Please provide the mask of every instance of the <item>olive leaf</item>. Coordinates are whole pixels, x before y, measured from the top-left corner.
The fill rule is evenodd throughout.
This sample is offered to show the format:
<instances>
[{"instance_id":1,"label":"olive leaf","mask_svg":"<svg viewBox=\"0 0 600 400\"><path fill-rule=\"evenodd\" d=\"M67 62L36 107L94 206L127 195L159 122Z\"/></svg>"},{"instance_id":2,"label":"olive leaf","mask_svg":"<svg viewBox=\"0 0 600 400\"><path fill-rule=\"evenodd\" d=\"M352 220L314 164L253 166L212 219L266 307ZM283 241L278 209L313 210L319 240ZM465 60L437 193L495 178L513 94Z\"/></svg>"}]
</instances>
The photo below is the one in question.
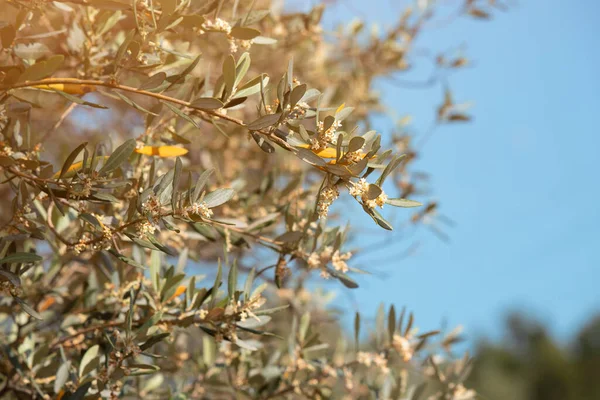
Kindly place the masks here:
<instances>
[{"instance_id":1,"label":"olive leaf","mask_svg":"<svg viewBox=\"0 0 600 400\"><path fill-rule=\"evenodd\" d=\"M133 139L129 139L118 147L110 156L103 166L99 172L100 175L109 173L117 169L124 162L130 157L134 150L136 146L136 141Z\"/></svg>"},{"instance_id":2,"label":"olive leaf","mask_svg":"<svg viewBox=\"0 0 600 400\"><path fill-rule=\"evenodd\" d=\"M265 74L256 77L247 82L239 88L236 92L232 97L233 99L250 96L260 91L261 87L266 87L269 81L269 77Z\"/></svg>"},{"instance_id":3,"label":"olive leaf","mask_svg":"<svg viewBox=\"0 0 600 400\"><path fill-rule=\"evenodd\" d=\"M1 259L0 260L0 264L23 263L31 263L41 261L42 257L38 255L33 253L21 252L17 252L8 255Z\"/></svg>"},{"instance_id":4,"label":"olive leaf","mask_svg":"<svg viewBox=\"0 0 600 400\"><path fill-rule=\"evenodd\" d=\"M266 128L275 125L279 120L281 116L281 113L276 113L274 114L270 114L262 116L256 120L250 123L246 127L250 130L258 130Z\"/></svg>"},{"instance_id":5,"label":"olive leaf","mask_svg":"<svg viewBox=\"0 0 600 400\"><path fill-rule=\"evenodd\" d=\"M146 90L153 89L157 87L163 83L166 79L167 77L165 72L158 72L150 77L145 81L138 87L141 90Z\"/></svg>"},{"instance_id":6,"label":"olive leaf","mask_svg":"<svg viewBox=\"0 0 600 400\"><path fill-rule=\"evenodd\" d=\"M356 282L345 274L341 272L328 268L327 271L329 274L337 279L345 286L349 288L354 289L359 287L358 283Z\"/></svg>"},{"instance_id":7,"label":"olive leaf","mask_svg":"<svg viewBox=\"0 0 600 400\"><path fill-rule=\"evenodd\" d=\"M299 148L295 150L296 155L302 160L310 164L318 166L326 166L327 164L324 160L314 153L307 149Z\"/></svg>"},{"instance_id":8,"label":"olive leaf","mask_svg":"<svg viewBox=\"0 0 600 400\"><path fill-rule=\"evenodd\" d=\"M388 204L392 206L408 208L406 207L417 207L422 206L422 203L412 200L405 199L399 198L389 198L386 200L386 204Z\"/></svg>"},{"instance_id":9,"label":"olive leaf","mask_svg":"<svg viewBox=\"0 0 600 400\"><path fill-rule=\"evenodd\" d=\"M75 148L69 155L65 161L61 169L58 179L61 179L63 176L69 169L73 163L73 162L82 150L86 147L87 143L88 142L85 142Z\"/></svg>"},{"instance_id":10,"label":"olive leaf","mask_svg":"<svg viewBox=\"0 0 600 400\"><path fill-rule=\"evenodd\" d=\"M18 287L21 286L21 281L19 276L10 271L3 269L0 268L0 275L3 276L9 280L13 285Z\"/></svg>"},{"instance_id":11,"label":"olive leaf","mask_svg":"<svg viewBox=\"0 0 600 400\"><path fill-rule=\"evenodd\" d=\"M84 100L78 97L57 89L53 88L51 90L67 99L68 100L74 103L81 105L90 106L88 107L103 109L108 109L108 107L93 103Z\"/></svg>"},{"instance_id":12,"label":"olive leaf","mask_svg":"<svg viewBox=\"0 0 600 400\"><path fill-rule=\"evenodd\" d=\"M126 96L118 92L114 92L116 93L114 94L126 103L134 108L147 114L148 114L156 116L158 115L154 113L153 112L146 109L132 100Z\"/></svg>"},{"instance_id":13,"label":"olive leaf","mask_svg":"<svg viewBox=\"0 0 600 400\"><path fill-rule=\"evenodd\" d=\"M232 267L230 269L228 277L228 298L232 300L234 299L235 294L237 285L237 281L238 271L237 262L234 260Z\"/></svg>"},{"instance_id":14,"label":"olive leaf","mask_svg":"<svg viewBox=\"0 0 600 400\"><path fill-rule=\"evenodd\" d=\"M306 84L303 84L296 86L292 91L290 95L290 99L289 103L291 108L293 109L298 102L302 99L305 94L307 90L307 86Z\"/></svg>"},{"instance_id":15,"label":"olive leaf","mask_svg":"<svg viewBox=\"0 0 600 400\"><path fill-rule=\"evenodd\" d=\"M252 137L260 148L265 152L270 154L275 152L275 148L261 135L259 135L252 131L250 131L250 133Z\"/></svg>"},{"instance_id":16,"label":"olive leaf","mask_svg":"<svg viewBox=\"0 0 600 400\"><path fill-rule=\"evenodd\" d=\"M57 371L56 376L55 382L53 387L55 392L58 393L62 388L65 384L69 378L69 372L71 365L69 361L61 364Z\"/></svg>"},{"instance_id":17,"label":"olive leaf","mask_svg":"<svg viewBox=\"0 0 600 400\"><path fill-rule=\"evenodd\" d=\"M216 207L230 200L235 194L235 190L228 188L220 188L206 195L203 200L207 205L210 208Z\"/></svg>"},{"instance_id":18,"label":"olive leaf","mask_svg":"<svg viewBox=\"0 0 600 400\"><path fill-rule=\"evenodd\" d=\"M255 38L258 36L260 36L261 32L257 30L252 28L242 27L233 27L231 30L230 35L238 39L245 40L250 40Z\"/></svg>"},{"instance_id":19,"label":"olive leaf","mask_svg":"<svg viewBox=\"0 0 600 400\"><path fill-rule=\"evenodd\" d=\"M364 137L356 136L351 139L348 146L348 152L354 152L361 149L364 145L366 141Z\"/></svg>"},{"instance_id":20,"label":"olive leaf","mask_svg":"<svg viewBox=\"0 0 600 400\"><path fill-rule=\"evenodd\" d=\"M168 102L164 101L160 101L169 108L173 113L191 123L194 127L199 128L201 128L200 127L196 121L188 115L186 114L181 110Z\"/></svg>"},{"instance_id":21,"label":"olive leaf","mask_svg":"<svg viewBox=\"0 0 600 400\"><path fill-rule=\"evenodd\" d=\"M52 75L60 68L64 61L64 55L54 55L44 61L39 61L27 68L23 74L19 78L19 82L32 81L39 80L48 77Z\"/></svg>"},{"instance_id":22,"label":"olive leaf","mask_svg":"<svg viewBox=\"0 0 600 400\"><path fill-rule=\"evenodd\" d=\"M223 96L224 100L227 100L233 91L234 87L234 84L236 80L236 64L234 59L232 55L229 55L225 60L223 64L222 69L223 82L225 86L225 90Z\"/></svg>"},{"instance_id":23,"label":"olive leaf","mask_svg":"<svg viewBox=\"0 0 600 400\"><path fill-rule=\"evenodd\" d=\"M196 108L210 110L218 109L223 108L223 102L218 99L210 97L205 97L201 98L198 98L192 101L189 105L193 108Z\"/></svg>"},{"instance_id":24,"label":"olive leaf","mask_svg":"<svg viewBox=\"0 0 600 400\"><path fill-rule=\"evenodd\" d=\"M43 317L36 311L24 301L20 298L15 296L12 298L18 303L19 303L23 310L24 311L31 316L39 320L43 320Z\"/></svg>"},{"instance_id":25,"label":"olive leaf","mask_svg":"<svg viewBox=\"0 0 600 400\"><path fill-rule=\"evenodd\" d=\"M191 202L196 202L199 198L209 178L212 174L214 171L214 169L208 169L203 172L199 177L193 192Z\"/></svg>"}]
</instances>

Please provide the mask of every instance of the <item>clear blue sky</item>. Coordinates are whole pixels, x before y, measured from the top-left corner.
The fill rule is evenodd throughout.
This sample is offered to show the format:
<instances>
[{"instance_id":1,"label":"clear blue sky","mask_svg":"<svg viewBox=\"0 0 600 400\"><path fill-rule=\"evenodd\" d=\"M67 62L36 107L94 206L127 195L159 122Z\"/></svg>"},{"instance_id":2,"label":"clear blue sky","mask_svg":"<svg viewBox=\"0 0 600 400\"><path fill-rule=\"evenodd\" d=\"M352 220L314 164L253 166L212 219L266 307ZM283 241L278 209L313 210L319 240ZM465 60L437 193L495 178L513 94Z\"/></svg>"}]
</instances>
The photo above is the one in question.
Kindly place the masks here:
<instances>
[{"instance_id":1,"label":"clear blue sky","mask_svg":"<svg viewBox=\"0 0 600 400\"><path fill-rule=\"evenodd\" d=\"M518 2L506 13L498 12L489 23L465 18L445 28L428 33L418 42L418 46L442 50L464 43L467 55L475 62L473 67L453 75L449 80L458 101L474 101L471 111L475 118L472 123L438 130L428 143L418 167L432 175L432 187L445 215L450 216L458 225L447 230L452 239L448 245L430 235L416 255L405 259L385 259L378 269L386 272L387 278L360 277L361 288L351 293L361 310L374 313L380 301L404 305L415 312L418 325L424 329L436 329L445 318L450 325L463 324L469 339L474 340L482 335L498 337L504 316L511 310L524 311L547 323L558 338L567 340L592 312L600 312L600 178L600 138L596 118L600 109L600 56L598 52L600 33L600 1L529 0ZM415 131L424 131L430 123L433 109L441 97L439 86L429 90L401 89L381 84L386 101L402 114L413 114ZM327 25L352 19L357 9L371 20L390 24L399 14L398 2L386 0L369 1L341 0L325 15ZM418 70L407 78L426 79L427 70ZM385 133L388 128L383 120L377 128ZM364 220L366 227L372 228L370 220ZM340 300L348 298L340 290Z\"/></svg>"}]
</instances>

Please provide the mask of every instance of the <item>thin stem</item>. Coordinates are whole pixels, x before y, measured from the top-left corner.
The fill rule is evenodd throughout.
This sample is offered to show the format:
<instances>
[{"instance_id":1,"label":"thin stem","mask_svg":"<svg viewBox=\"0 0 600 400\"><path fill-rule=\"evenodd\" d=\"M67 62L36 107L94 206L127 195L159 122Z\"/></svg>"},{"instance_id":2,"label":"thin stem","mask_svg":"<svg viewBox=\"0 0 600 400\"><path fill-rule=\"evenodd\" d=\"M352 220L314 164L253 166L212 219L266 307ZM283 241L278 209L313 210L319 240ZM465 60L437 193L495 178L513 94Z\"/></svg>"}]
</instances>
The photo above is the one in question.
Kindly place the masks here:
<instances>
[{"instance_id":1,"label":"thin stem","mask_svg":"<svg viewBox=\"0 0 600 400\"><path fill-rule=\"evenodd\" d=\"M47 131L39 140L38 143L41 144L51 136L64 121L77 105L76 103L71 103L68 108L64 111L58 121L54 124L52 128Z\"/></svg>"},{"instance_id":2,"label":"thin stem","mask_svg":"<svg viewBox=\"0 0 600 400\"><path fill-rule=\"evenodd\" d=\"M105 82L100 80L92 80L72 78L48 78L36 81L30 81L18 83L11 86L4 86L0 87L0 90L6 90L45 85L59 84L91 85L111 88L138 94L177 104L211 115L218 117L241 126L245 126L243 121L215 111L202 109L202 108L195 106L188 102L175 98L158 93L155 93L127 86L109 82Z\"/></svg>"},{"instance_id":3,"label":"thin stem","mask_svg":"<svg viewBox=\"0 0 600 400\"><path fill-rule=\"evenodd\" d=\"M111 327L115 327L124 324L124 322L113 321L99 326L95 326L82 329L73 334L67 336L55 341L50 347L51 350L66 342L79 336L89 332L92 332L98 329L100 330L105 329Z\"/></svg>"},{"instance_id":4,"label":"thin stem","mask_svg":"<svg viewBox=\"0 0 600 400\"><path fill-rule=\"evenodd\" d=\"M68 246L72 246L75 245L64 238L63 238L55 228L52 221L52 212L54 207L54 203L50 202L47 212L47 216L46 221L47 225L49 228L58 239L63 243Z\"/></svg>"}]
</instances>

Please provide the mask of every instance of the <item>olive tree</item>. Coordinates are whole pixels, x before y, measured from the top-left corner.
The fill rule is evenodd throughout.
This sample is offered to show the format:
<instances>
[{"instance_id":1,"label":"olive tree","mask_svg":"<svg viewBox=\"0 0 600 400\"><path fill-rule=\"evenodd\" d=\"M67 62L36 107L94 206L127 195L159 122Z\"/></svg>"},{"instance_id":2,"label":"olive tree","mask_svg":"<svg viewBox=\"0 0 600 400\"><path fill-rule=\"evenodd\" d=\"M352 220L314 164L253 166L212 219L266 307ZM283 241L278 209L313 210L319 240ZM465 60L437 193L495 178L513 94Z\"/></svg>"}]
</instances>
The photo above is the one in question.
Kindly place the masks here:
<instances>
[{"instance_id":1,"label":"olive tree","mask_svg":"<svg viewBox=\"0 0 600 400\"><path fill-rule=\"evenodd\" d=\"M420 175L412 166L420 150L411 142L406 119L399 120L397 131L380 135L370 116L391 109L374 89L376 79L396 76L411 68L417 38L437 16L433 2L419 2L403 11L396 24L381 34L368 33L364 23L357 20L328 33L320 25L325 5L294 13L264 0L66 0L47 1L1 0L0 35L0 207L0 393L8 399L167 398L319 398L470 399L476 394L463 386L471 364L469 357L451 358L450 348L458 339L457 333L417 332L412 313L391 306L378 312L374 327L361 322L361 313L354 315L354 332L345 333L328 303L328 293L312 289L311 282L328 279L351 289L358 287L353 276L364 272L352 264L352 237L361 237L359 213L365 213L377 229L393 230L385 215L393 210L410 224L430 223L438 205L419 195ZM470 120L446 88L446 96L435 112L436 126ZM457 1L454 17L487 19L499 2ZM439 76L468 64L462 55L440 54L431 59ZM432 76L431 84L446 85Z\"/></svg>"}]
</instances>

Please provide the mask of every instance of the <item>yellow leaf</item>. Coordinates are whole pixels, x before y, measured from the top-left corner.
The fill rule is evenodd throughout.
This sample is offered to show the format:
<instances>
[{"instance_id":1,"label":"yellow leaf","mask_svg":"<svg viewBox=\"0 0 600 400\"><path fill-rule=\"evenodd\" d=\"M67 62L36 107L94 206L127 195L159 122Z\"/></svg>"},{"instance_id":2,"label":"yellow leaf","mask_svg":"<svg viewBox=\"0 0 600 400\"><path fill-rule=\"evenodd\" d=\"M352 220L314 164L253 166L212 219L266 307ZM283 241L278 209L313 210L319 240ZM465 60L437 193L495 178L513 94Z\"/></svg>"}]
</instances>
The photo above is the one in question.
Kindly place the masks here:
<instances>
[{"instance_id":1,"label":"yellow leaf","mask_svg":"<svg viewBox=\"0 0 600 400\"><path fill-rule=\"evenodd\" d=\"M336 149L332 148L326 148L316 153L319 157L324 158L336 158Z\"/></svg>"},{"instance_id":2,"label":"yellow leaf","mask_svg":"<svg viewBox=\"0 0 600 400\"><path fill-rule=\"evenodd\" d=\"M329 166L330 165L334 165L336 164L343 165L350 165L351 163L347 160L341 160L340 163L337 163L335 159L328 161ZM374 156L370 158L373 159L376 157ZM365 155L366 157L366 154L364 154L363 157L363 159Z\"/></svg>"},{"instance_id":3,"label":"yellow leaf","mask_svg":"<svg viewBox=\"0 0 600 400\"><path fill-rule=\"evenodd\" d=\"M151 156L156 156L165 158L168 157L175 157L184 155L188 153L188 150L184 148L175 146L145 146L134 151L140 154Z\"/></svg>"},{"instance_id":4,"label":"yellow leaf","mask_svg":"<svg viewBox=\"0 0 600 400\"><path fill-rule=\"evenodd\" d=\"M318 152L312 151L321 158L325 158L334 159L329 161L328 160L328 164L333 165L337 164L335 159L337 150L333 148L327 148ZM307 144L301 144L296 147L305 148L309 148L311 147ZM343 165L349 165L348 161L340 163ZM370 159L374 159L377 156L373 155ZM368 154L365 154L367 153L363 154L363 158ZM324 169L320 167L320 169Z\"/></svg>"},{"instance_id":5,"label":"yellow leaf","mask_svg":"<svg viewBox=\"0 0 600 400\"><path fill-rule=\"evenodd\" d=\"M336 149L334 148L327 148L317 152L313 151L315 154L322 158L336 158ZM302 144L296 147L299 147L307 149L311 147L307 144Z\"/></svg>"},{"instance_id":6,"label":"yellow leaf","mask_svg":"<svg viewBox=\"0 0 600 400\"><path fill-rule=\"evenodd\" d=\"M89 92L92 92L96 90L96 85L76 84L72 84L70 83L66 84L58 84L36 85L31 87L40 89L53 90L57 90L62 91L69 94L76 95L83 95Z\"/></svg>"},{"instance_id":7,"label":"yellow leaf","mask_svg":"<svg viewBox=\"0 0 600 400\"><path fill-rule=\"evenodd\" d=\"M69 178L75 175L75 174L78 170L82 169L83 161L78 161L80 162L73 163L62 177L63 178ZM108 156L98 156L94 159L99 160L105 161L110 157ZM52 178L57 179L60 175L60 170L54 174ZM90 165L90 161L88 159L88 166Z\"/></svg>"},{"instance_id":8,"label":"yellow leaf","mask_svg":"<svg viewBox=\"0 0 600 400\"><path fill-rule=\"evenodd\" d=\"M181 285L177 287L177 288L173 295L171 296L167 302L167 303L173 300L177 297L184 293L186 290L186 286Z\"/></svg>"},{"instance_id":9,"label":"yellow leaf","mask_svg":"<svg viewBox=\"0 0 600 400\"><path fill-rule=\"evenodd\" d=\"M46 297L39 305L38 307L38 311L42 312L46 310L56 302L56 301L54 297Z\"/></svg>"}]
</instances>

